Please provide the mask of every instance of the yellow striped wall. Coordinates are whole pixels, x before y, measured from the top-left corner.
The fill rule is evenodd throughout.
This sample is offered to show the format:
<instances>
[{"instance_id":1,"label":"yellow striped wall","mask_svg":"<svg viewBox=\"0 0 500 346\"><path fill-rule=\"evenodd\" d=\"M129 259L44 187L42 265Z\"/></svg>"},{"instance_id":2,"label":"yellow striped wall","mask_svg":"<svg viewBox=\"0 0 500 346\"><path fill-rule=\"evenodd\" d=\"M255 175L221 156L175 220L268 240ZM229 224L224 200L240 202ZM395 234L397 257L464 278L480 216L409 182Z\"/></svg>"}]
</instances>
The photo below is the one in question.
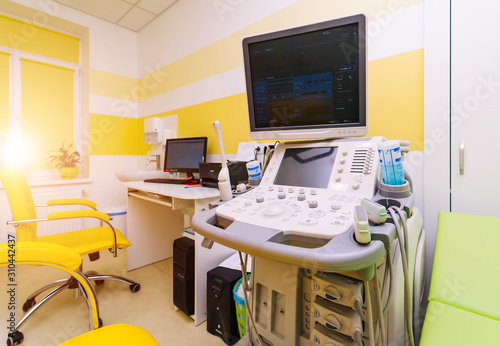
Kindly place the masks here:
<instances>
[{"instance_id":1,"label":"yellow striped wall","mask_svg":"<svg viewBox=\"0 0 500 346\"><path fill-rule=\"evenodd\" d=\"M143 118L151 116L165 116L178 114L178 137L205 135L209 137L209 154L218 152L211 124L213 120L220 120L223 126L224 141L227 153L235 153L238 142L249 141L247 108L245 93L241 91L197 102L198 95L193 95L183 89L203 84L210 78L215 79L242 66L241 39L246 36L364 12L369 20L368 27L372 29L368 47L376 47L377 53L368 63L369 135L380 135L392 139L403 139L412 141L412 150L423 150L423 41L408 45L404 39L391 40L391 35L383 33L392 21L404 21L406 15L413 15L415 7L422 6L424 0L417 0L401 2L384 0L349 2L338 0L316 0L313 5L310 0L298 0L287 7L234 32L175 61L171 62L140 78L135 79L93 69L90 73L90 94L139 103L139 117L133 118L90 113L90 131L98 132L98 124L105 118L114 129L105 139L91 146L91 155L144 155L149 147L144 145L142 132ZM142 106L154 99L158 104L164 99L164 108L151 113L141 111ZM407 31L423 31L423 17L407 24ZM167 95L176 91L180 96L180 106L171 108ZM233 82L241 87L242 79ZM164 33L157 33L160 42Z\"/></svg>"},{"instance_id":2,"label":"yellow striped wall","mask_svg":"<svg viewBox=\"0 0 500 346\"><path fill-rule=\"evenodd\" d=\"M308 0L302 0L284 9L228 36L162 68L154 73L164 76L160 85L153 89L144 88L147 92L147 97L155 96L160 94L236 68L243 65L241 40L245 37L282 29L365 12L368 20L374 21L379 16L389 13L391 8L403 10L408 5L421 3L423 1L406 1L398 6L388 5L392 2L387 0L349 2L342 0L315 1L313 6ZM146 80L151 80L151 74L142 77L139 84L146 84Z\"/></svg>"},{"instance_id":3,"label":"yellow striped wall","mask_svg":"<svg viewBox=\"0 0 500 346\"><path fill-rule=\"evenodd\" d=\"M0 36L0 46L6 47L48 57L77 64L79 63L79 39L32 23L28 21L20 20L0 14L0 32L5 33Z\"/></svg>"},{"instance_id":4,"label":"yellow striped wall","mask_svg":"<svg viewBox=\"0 0 500 346\"><path fill-rule=\"evenodd\" d=\"M368 97L369 131L367 136L383 136L389 139L410 140L412 151L423 151L423 48L412 51L369 62Z\"/></svg>"},{"instance_id":5,"label":"yellow striped wall","mask_svg":"<svg viewBox=\"0 0 500 346\"><path fill-rule=\"evenodd\" d=\"M150 148L144 142L144 132L143 119L107 115L103 114L90 113L89 148L91 155L145 155Z\"/></svg>"}]
</instances>

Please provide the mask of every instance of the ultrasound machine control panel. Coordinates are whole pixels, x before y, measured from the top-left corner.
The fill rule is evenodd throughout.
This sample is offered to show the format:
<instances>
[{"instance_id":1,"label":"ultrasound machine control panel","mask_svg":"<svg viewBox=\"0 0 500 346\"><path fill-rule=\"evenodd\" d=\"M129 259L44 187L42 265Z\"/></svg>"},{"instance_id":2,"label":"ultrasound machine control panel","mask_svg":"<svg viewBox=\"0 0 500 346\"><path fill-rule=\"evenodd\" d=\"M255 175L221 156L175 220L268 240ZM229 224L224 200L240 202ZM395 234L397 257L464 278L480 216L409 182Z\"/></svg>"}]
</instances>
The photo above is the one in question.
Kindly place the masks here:
<instances>
[{"instance_id":1,"label":"ultrasound machine control panel","mask_svg":"<svg viewBox=\"0 0 500 346\"><path fill-rule=\"evenodd\" d=\"M285 234L293 234L330 239L348 231L353 224L355 206L360 204L361 198L372 198L376 188L378 164L377 144L384 139L380 137L303 143L292 142L279 144L270 162L258 187L218 207L216 211L219 221L224 220L231 222L237 220L244 223L280 230Z\"/></svg>"}]
</instances>

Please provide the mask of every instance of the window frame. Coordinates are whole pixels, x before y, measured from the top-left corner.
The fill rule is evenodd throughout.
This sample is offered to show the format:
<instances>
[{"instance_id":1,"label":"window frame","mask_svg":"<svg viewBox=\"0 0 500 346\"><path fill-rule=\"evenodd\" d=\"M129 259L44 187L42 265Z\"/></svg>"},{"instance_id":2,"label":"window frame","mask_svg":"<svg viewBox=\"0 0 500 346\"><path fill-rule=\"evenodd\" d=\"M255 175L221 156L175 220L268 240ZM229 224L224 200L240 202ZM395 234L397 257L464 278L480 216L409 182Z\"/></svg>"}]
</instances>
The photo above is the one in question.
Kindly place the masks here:
<instances>
[{"instance_id":1,"label":"window frame","mask_svg":"<svg viewBox=\"0 0 500 346\"><path fill-rule=\"evenodd\" d=\"M83 131L82 82L82 59L80 58L78 64L60 60L6 47L0 45L0 51L4 52L9 54L9 136L15 140L22 140L22 125L27 123L22 117L22 85L21 81L22 77L21 63L23 59L58 67L68 69L73 71L73 129L74 149L80 152L84 142ZM31 176L38 178L49 178L54 177L54 170L31 170ZM79 39L79 53L81 57L81 39ZM81 176L86 170L83 166L79 176ZM84 160L83 165L89 165Z\"/></svg>"}]
</instances>

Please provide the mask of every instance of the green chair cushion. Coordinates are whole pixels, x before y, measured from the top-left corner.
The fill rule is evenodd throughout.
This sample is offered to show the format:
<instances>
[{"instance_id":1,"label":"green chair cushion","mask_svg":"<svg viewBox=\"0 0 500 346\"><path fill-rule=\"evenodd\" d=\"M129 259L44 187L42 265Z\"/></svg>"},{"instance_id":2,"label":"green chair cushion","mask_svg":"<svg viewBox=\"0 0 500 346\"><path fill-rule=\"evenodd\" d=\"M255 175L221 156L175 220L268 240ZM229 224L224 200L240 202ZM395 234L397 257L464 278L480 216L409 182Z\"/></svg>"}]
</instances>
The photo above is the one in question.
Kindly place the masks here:
<instances>
[{"instance_id":1,"label":"green chair cushion","mask_svg":"<svg viewBox=\"0 0 500 346\"><path fill-rule=\"evenodd\" d=\"M432 276L429 297L429 301L436 301L444 303L488 317L500 320L500 217L495 217L454 213L440 212L439 217Z\"/></svg>"},{"instance_id":2,"label":"green chair cushion","mask_svg":"<svg viewBox=\"0 0 500 346\"><path fill-rule=\"evenodd\" d=\"M487 345L499 345L499 338L498 331L500 328L500 321L489 318L436 301L431 301L428 305L421 337L420 342L420 346L440 346L451 345L456 346Z\"/></svg>"}]
</instances>

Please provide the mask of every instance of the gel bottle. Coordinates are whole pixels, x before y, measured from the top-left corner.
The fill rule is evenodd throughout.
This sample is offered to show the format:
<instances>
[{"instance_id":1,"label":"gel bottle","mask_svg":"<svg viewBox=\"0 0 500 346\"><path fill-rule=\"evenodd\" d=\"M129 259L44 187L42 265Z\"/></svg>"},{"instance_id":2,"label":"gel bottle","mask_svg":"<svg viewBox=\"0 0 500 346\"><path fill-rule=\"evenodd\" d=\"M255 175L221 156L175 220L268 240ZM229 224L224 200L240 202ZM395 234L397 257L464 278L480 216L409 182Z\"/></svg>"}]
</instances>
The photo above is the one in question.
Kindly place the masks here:
<instances>
[{"instance_id":1,"label":"gel bottle","mask_svg":"<svg viewBox=\"0 0 500 346\"><path fill-rule=\"evenodd\" d=\"M399 141L393 140L383 142L378 145L378 149L383 183L389 185L400 185L405 184L403 167L402 163L401 152L400 148Z\"/></svg>"}]
</instances>

